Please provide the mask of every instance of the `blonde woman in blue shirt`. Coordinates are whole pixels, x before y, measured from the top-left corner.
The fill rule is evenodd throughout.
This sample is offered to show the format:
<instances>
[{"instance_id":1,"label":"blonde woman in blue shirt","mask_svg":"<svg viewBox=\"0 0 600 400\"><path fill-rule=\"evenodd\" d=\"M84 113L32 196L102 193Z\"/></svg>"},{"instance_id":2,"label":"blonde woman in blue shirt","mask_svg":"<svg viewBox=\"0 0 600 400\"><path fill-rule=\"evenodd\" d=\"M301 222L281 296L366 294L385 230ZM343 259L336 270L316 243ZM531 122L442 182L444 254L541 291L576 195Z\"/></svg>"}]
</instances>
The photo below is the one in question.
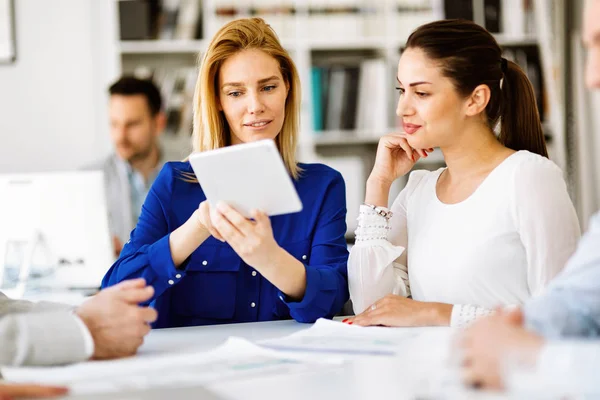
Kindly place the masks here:
<instances>
[{"instance_id":1,"label":"blonde woman in blue shirt","mask_svg":"<svg viewBox=\"0 0 600 400\"><path fill-rule=\"evenodd\" d=\"M160 315L153 327L173 327L240 322L275 320L292 318L301 322L312 322L321 317L331 317L341 310L348 297L346 265L348 254L344 238L346 210L344 181L337 171L320 164L298 164L295 158L300 106L300 85L296 67L270 27L261 18L235 20L220 29L210 43L201 64L194 102L194 145L197 152L268 138L275 140L303 204L302 212L269 218L258 210L250 221L224 203L211 210L188 162L171 162L166 164L153 185L144 203L138 223L120 256L103 279L103 288L134 277L142 277L155 288L154 306Z\"/></svg>"}]
</instances>

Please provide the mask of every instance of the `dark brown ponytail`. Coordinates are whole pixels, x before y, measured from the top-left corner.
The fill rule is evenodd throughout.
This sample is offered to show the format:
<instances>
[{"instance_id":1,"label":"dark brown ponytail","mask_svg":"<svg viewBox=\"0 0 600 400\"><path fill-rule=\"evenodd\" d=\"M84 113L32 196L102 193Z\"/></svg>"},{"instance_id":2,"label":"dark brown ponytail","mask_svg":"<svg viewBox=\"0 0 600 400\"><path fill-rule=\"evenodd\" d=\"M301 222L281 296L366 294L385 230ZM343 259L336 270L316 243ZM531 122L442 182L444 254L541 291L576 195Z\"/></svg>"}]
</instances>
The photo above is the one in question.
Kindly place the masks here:
<instances>
[{"instance_id":1,"label":"dark brown ponytail","mask_svg":"<svg viewBox=\"0 0 600 400\"><path fill-rule=\"evenodd\" d=\"M536 102L534 90L531 83L522 69L512 61L508 60L501 91L501 102L502 106L501 119L501 129L499 139L502 144L509 148L517 150L526 150L548 157L543 131Z\"/></svg>"},{"instance_id":2,"label":"dark brown ponytail","mask_svg":"<svg viewBox=\"0 0 600 400\"><path fill-rule=\"evenodd\" d=\"M410 35L405 48L416 48L425 52L431 59L439 61L444 75L452 80L460 95L469 96L478 85L485 84L490 88L491 96L485 111L489 126L493 129L500 119L500 132L499 141L505 146L514 150L526 150L548 157L540 119L532 86L525 74L518 65L502 58L502 51L493 36L483 28L471 21L454 19L436 21L421 26Z\"/></svg>"}]
</instances>

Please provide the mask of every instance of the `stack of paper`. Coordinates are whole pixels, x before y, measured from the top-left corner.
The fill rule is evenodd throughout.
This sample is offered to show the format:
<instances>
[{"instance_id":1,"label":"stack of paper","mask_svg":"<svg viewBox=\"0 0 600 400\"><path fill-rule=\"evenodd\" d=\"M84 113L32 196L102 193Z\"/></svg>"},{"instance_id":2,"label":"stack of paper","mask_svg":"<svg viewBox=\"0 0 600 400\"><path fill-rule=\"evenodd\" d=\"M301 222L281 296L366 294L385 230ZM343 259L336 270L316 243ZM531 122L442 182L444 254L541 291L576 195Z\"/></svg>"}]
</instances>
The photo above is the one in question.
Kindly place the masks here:
<instances>
[{"instance_id":1,"label":"stack of paper","mask_svg":"<svg viewBox=\"0 0 600 400\"><path fill-rule=\"evenodd\" d=\"M262 346L273 349L288 351L337 353L351 355L370 355L393 356L410 353L411 349L419 348L420 356L424 355L421 349L425 348L438 355L447 353L448 343L451 338L451 332L449 328L402 328L398 329L386 327L360 327L320 318L310 329L300 331L283 338L273 339L260 342ZM417 342L430 342L425 346L417 346Z\"/></svg>"},{"instance_id":2,"label":"stack of paper","mask_svg":"<svg viewBox=\"0 0 600 400\"><path fill-rule=\"evenodd\" d=\"M2 368L2 374L6 380L17 382L33 382L69 386L72 394L87 394L113 392L127 392L149 388L194 386L211 384L234 380L253 379L284 374L300 373L330 368L341 363L340 359L330 358L316 360L300 355L283 355L275 351L259 347L244 339L232 337L226 343L211 351L162 356L142 359L134 358L109 362L94 362L64 367L46 368Z\"/></svg>"}]
</instances>

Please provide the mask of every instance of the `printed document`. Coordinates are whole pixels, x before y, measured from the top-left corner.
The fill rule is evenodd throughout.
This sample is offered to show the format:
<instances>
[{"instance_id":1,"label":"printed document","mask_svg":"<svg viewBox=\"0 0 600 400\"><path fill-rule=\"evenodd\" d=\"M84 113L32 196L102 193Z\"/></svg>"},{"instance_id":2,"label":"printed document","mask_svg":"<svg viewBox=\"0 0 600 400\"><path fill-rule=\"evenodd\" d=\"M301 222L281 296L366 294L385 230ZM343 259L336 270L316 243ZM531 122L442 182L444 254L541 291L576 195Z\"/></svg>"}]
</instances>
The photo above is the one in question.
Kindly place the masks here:
<instances>
[{"instance_id":1,"label":"printed document","mask_svg":"<svg viewBox=\"0 0 600 400\"><path fill-rule=\"evenodd\" d=\"M315 360L298 354L284 355L278 352L257 346L242 338L231 337L224 344L213 350L171 355L163 355L150 358L133 358L113 361L91 362L62 367L41 368L1 368L5 379L16 382L34 382L69 386L72 395L127 391L174 386L193 386L213 384L231 380L256 379L283 374L310 373L342 364L339 359L332 358Z\"/></svg>"},{"instance_id":2,"label":"printed document","mask_svg":"<svg viewBox=\"0 0 600 400\"><path fill-rule=\"evenodd\" d=\"M325 319L320 319L309 329L300 331L283 338L271 339L258 343L265 347L282 351L319 352L337 353L351 355L384 356L395 356L401 353L405 354L415 348L420 348L421 355L423 347L435 351L446 348L451 337L451 328L401 328L379 327L361 327Z\"/></svg>"}]
</instances>

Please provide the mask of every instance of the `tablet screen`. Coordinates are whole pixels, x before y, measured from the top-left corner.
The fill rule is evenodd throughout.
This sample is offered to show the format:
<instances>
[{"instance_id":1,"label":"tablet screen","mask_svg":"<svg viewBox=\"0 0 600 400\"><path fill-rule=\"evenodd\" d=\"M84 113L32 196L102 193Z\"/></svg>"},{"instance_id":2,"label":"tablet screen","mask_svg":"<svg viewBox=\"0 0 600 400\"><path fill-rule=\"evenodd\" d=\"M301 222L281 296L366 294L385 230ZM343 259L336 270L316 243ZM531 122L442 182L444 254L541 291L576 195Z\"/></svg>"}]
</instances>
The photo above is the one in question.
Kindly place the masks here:
<instances>
[{"instance_id":1,"label":"tablet screen","mask_svg":"<svg viewBox=\"0 0 600 400\"><path fill-rule=\"evenodd\" d=\"M191 154L189 159L198 181L211 205L215 206L219 201L225 202L237 210L246 217L250 217L251 210L258 209L271 216L298 212L302 210L302 204L289 173L273 140L267 139L254 142L230 146L214 150Z\"/></svg>"}]
</instances>

